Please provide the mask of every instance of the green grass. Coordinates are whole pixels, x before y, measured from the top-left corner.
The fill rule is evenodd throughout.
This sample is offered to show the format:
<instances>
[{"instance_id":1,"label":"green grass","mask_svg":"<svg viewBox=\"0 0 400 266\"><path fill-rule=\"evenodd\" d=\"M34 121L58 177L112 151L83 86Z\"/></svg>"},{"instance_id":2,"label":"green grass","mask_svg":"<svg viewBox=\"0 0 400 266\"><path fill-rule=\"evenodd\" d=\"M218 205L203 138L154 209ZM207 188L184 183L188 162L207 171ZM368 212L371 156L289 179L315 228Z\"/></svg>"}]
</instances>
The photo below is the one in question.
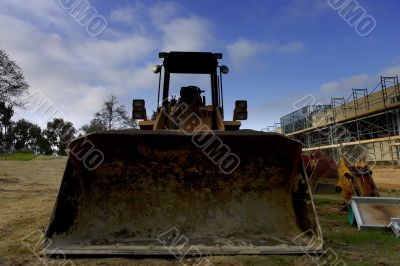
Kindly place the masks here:
<instances>
[{"instance_id":1,"label":"green grass","mask_svg":"<svg viewBox=\"0 0 400 266\"><path fill-rule=\"evenodd\" d=\"M343 199L342 194L334 193L336 194L320 194L314 195L314 200L316 205L329 206L337 204L341 204L343 201Z\"/></svg>"},{"instance_id":2,"label":"green grass","mask_svg":"<svg viewBox=\"0 0 400 266\"><path fill-rule=\"evenodd\" d=\"M324 249L330 248L336 252L339 258L346 262L349 265L397 265L400 260L400 239L397 239L390 230L365 230L357 231L356 228L350 225L347 220L347 212L338 210L342 207L343 198L340 193L335 195L316 195L314 198L325 241L325 245ZM398 195L399 192L393 192L390 196ZM383 194L388 195L385 192Z\"/></svg>"},{"instance_id":3,"label":"green grass","mask_svg":"<svg viewBox=\"0 0 400 266\"><path fill-rule=\"evenodd\" d=\"M242 255L217 258L209 258L213 265L224 266L228 265L233 266L239 265L243 266L294 265L300 266L317 264L312 260L317 261L322 265L334 265L335 259L342 260L349 266L354 265L360 266L367 265L399 265L400 257L400 239L396 238L390 231L378 230L364 230L358 231L347 222L347 212L339 210L343 207L343 196L339 194L332 194L328 195L314 195L318 216L324 238L324 245L323 250L328 254L321 258L307 255L290 255L246 256ZM19 214L10 216L0 228L0 239L5 241L0 241L0 265L6 264L23 265L28 264L33 265L40 263L37 258L21 244L21 239L35 229L43 230L47 224L51 209L44 211L37 211L32 215L24 211L25 205L22 200L18 210ZM121 258L76 258L71 261L77 265L169 265L174 266L183 264L173 260L159 260L155 262L150 258L145 260ZM19 199L19 192L13 191L15 184L11 183L5 183L0 185L0 206L11 206L14 201ZM36 202L37 206L41 206L51 198L56 196L57 187L51 187L48 192L54 195L50 197L42 193L31 192L26 194L30 200ZM40 163L36 160L48 160L62 158L50 156L36 156L22 153L22 157L29 156L34 158L32 165ZM400 197L400 191L381 191L381 196ZM59 260L46 259L49 265L62 264ZM32 191L43 189L38 182L32 187ZM188 258L183 261L187 265L192 265L193 259ZM11 186L11 190L5 194L1 189L7 189L7 185ZM21 159L21 154L12 154L14 159ZM15 171L18 171L18 163L15 163ZM2 259L11 259L3 263ZM2 176L8 176L4 172Z\"/></svg>"},{"instance_id":4,"label":"green grass","mask_svg":"<svg viewBox=\"0 0 400 266\"><path fill-rule=\"evenodd\" d=\"M25 153L17 152L12 154L4 156L0 156L0 160L4 160L21 161L29 161L35 159L37 156L35 154L29 153Z\"/></svg>"},{"instance_id":5,"label":"green grass","mask_svg":"<svg viewBox=\"0 0 400 266\"><path fill-rule=\"evenodd\" d=\"M381 191L380 194L381 197L400 197L400 191Z\"/></svg>"},{"instance_id":6,"label":"green grass","mask_svg":"<svg viewBox=\"0 0 400 266\"><path fill-rule=\"evenodd\" d=\"M63 158L66 158L66 156L52 156L41 155L37 156L36 160L51 160Z\"/></svg>"},{"instance_id":7,"label":"green grass","mask_svg":"<svg viewBox=\"0 0 400 266\"><path fill-rule=\"evenodd\" d=\"M13 161L22 161L39 160L51 160L61 158L60 156L54 156L36 155L31 153L25 152L17 152L4 156L5 155L0 155L0 161L8 160Z\"/></svg>"}]
</instances>

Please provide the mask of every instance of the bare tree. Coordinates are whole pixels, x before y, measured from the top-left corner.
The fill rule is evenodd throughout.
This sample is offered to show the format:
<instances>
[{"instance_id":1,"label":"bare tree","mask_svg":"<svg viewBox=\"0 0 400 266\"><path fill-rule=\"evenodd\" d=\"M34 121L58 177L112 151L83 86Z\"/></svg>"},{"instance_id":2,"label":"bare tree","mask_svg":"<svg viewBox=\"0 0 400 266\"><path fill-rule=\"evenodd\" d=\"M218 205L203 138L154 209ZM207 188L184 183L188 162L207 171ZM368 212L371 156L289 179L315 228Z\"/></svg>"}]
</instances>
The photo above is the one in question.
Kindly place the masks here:
<instances>
[{"instance_id":1,"label":"bare tree","mask_svg":"<svg viewBox=\"0 0 400 266\"><path fill-rule=\"evenodd\" d=\"M127 128L136 128L136 121L128 116L128 114L124 105L119 105L116 95L110 95L103 101L102 107L100 111L95 113L94 117L88 125L84 125L81 129L88 133L101 130L115 130Z\"/></svg>"},{"instance_id":2,"label":"bare tree","mask_svg":"<svg viewBox=\"0 0 400 266\"><path fill-rule=\"evenodd\" d=\"M24 102L19 98L27 91L29 87L28 83L25 80L23 73L21 69L15 62L10 59L8 54L4 50L0 49L0 101L8 105L13 106L23 106Z\"/></svg>"}]
</instances>

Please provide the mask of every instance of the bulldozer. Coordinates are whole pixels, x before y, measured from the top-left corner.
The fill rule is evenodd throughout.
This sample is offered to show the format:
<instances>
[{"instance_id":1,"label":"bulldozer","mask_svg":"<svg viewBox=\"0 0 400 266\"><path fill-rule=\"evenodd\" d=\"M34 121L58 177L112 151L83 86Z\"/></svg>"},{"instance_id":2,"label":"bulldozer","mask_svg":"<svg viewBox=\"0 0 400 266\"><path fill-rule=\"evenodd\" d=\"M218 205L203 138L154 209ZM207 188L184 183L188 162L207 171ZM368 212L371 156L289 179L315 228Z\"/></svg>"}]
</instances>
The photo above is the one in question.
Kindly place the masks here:
<instances>
[{"instance_id":1,"label":"bulldozer","mask_svg":"<svg viewBox=\"0 0 400 266\"><path fill-rule=\"evenodd\" d=\"M338 176L337 183L335 189L336 193L342 193L344 200L344 210L346 210L351 200L352 196L361 197L380 197L379 192L377 187L372 176L372 172L368 165L365 161L361 160L354 164L349 164L344 156L340 156L338 168Z\"/></svg>"},{"instance_id":2,"label":"bulldozer","mask_svg":"<svg viewBox=\"0 0 400 266\"><path fill-rule=\"evenodd\" d=\"M154 67L153 72L159 74L157 108L152 119L147 118L146 105L144 99L134 99L132 103L132 116L139 121L139 129L101 131L82 136L72 141L69 146L69 156L53 211L45 235L45 252L49 255L172 255L176 257L206 255L263 254L290 254L320 252L323 246L323 238L301 156L302 148L299 142L280 134L240 129L241 121L247 119L247 100L236 100L232 121L224 120L222 75L229 73L229 67L219 64L223 54L207 52L163 52L158 54L163 63ZM208 82L201 89L196 78L179 88L173 88L172 78L179 75L184 82L188 74L207 78ZM178 89L179 97L170 93L174 89Z\"/></svg>"}]
</instances>

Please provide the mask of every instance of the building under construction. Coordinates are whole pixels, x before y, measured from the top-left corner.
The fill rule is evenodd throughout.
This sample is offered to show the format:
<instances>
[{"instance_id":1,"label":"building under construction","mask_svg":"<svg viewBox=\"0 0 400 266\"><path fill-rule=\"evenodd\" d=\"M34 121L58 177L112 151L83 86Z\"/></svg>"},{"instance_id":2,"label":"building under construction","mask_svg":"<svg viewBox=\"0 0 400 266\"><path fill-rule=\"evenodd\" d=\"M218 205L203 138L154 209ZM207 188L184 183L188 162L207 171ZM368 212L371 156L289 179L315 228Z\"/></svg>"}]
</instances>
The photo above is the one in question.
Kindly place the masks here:
<instances>
[{"instance_id":1,"label":"building under construction","mask_svg":"<svg viewBox=\"0 0 400 266\"><path fill-rule=\"evenodd\" d=\"M397 77L381 77L380 83L370 92L366 89L352 89L352 94L347 98L331 98L330 105L309 105L279 119L282 133L303 142L303 151L323 150L337 159L340 153L345 154L348 159L356 161L363 159L370 162L388 162L398 164L400 163L400 86Z\"/></svg>"}]
</instances>

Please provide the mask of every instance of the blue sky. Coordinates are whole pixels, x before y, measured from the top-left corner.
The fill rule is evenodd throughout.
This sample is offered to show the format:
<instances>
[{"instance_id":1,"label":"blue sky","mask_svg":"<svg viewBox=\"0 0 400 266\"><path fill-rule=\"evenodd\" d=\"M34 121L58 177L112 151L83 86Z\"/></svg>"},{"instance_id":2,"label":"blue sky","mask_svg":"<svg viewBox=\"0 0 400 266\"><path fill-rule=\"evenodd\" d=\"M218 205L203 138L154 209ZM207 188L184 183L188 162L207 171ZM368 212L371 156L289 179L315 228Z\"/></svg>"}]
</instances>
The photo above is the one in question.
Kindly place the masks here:
<instances>
[{"instance_id":1,"label":"blue sky","mask_svg":"<svg viewBox=\"0 0 400 266\"><path fill-rule=\"evenodd\" d=\"M114 1L96 0L87 2L108 22L103 34L93 37L59 3L79 0L0 0L0 47L8 52L22 67L33 92L37 92L50 103L64 119L71 121L78 127L89 121L107 95L114 93L129 111L132 98L145 98L148 112L155 109L157 93L157 76L151 73L151 65L159 63L158 52L175 50L223 52L224 56L222 63L230 66L230 73L224 77L225 119L231 119L234 101L238 99L248 99L249 120L242 123L244 128L261 129L278 122L280 117L295 110L294 103L310 94L318 103L328 103L331 97L349 97L352 88L369 88L369 92L377 85L380 75L400 74L399 27L398 18L399 2L395 0L358 0L358 5L377 21L375 31L363 38L328 4L334 0L210 1L154 1L148 0L136 1L118 0ZM44 126L49 117L48 112L34 109L17 112L19 117L26 117Z\"/></svg>"}]
</instances>

